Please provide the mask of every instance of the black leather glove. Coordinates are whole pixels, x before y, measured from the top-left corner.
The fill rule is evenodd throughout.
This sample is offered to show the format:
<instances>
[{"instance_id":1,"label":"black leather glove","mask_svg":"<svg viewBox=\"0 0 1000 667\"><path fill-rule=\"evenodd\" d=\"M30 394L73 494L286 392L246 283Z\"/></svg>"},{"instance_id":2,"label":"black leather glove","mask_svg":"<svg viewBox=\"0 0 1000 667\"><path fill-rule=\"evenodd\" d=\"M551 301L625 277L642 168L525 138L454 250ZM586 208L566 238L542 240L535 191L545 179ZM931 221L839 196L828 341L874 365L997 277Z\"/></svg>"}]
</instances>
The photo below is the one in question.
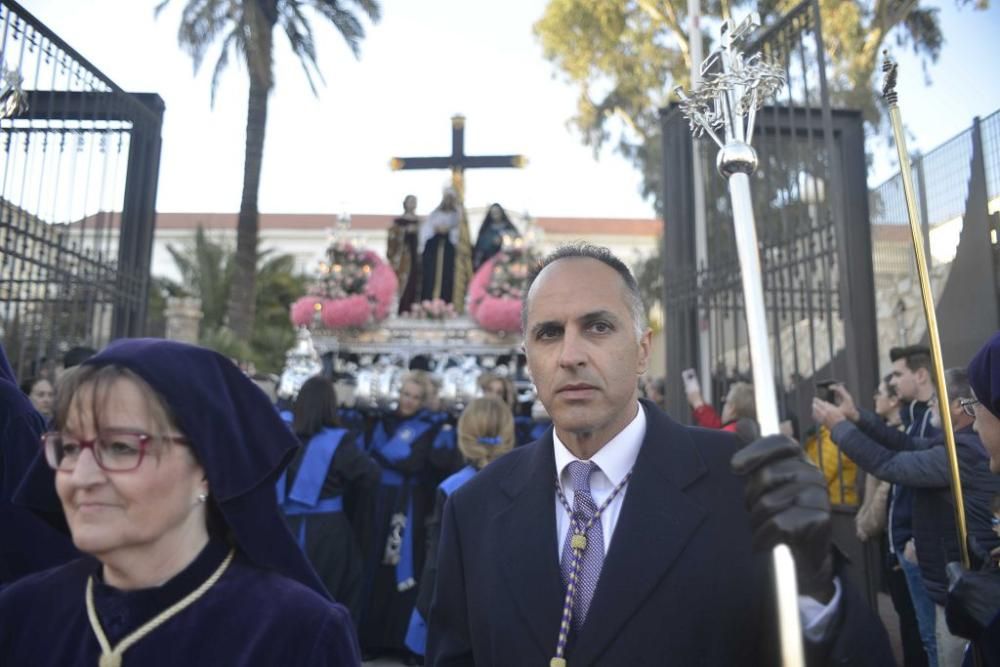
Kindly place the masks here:
<instances>
[{"instance_id":1,"label":"black leather glove","mask_svg":"<svg viewBox=\"0 0 1000 667\"><path fill-rule=\"evenodd\" d=\"M949 562L946 568L949 582L946 605L946 618L949 629L953 634L974 640L979 639L984 630L1000 613L1000 571L995 568L984 569L979 571L966 571L959 562Z\"/></svg>"},{"instance_id":2,"label":"black leather glove","mask_svg":"<svg viewBox=\"0 0 1000 667\"><path fill-rule=\"evenodd\" d=\"M832 531L830 502L823 474L806 457L800 445L786 436L772 435L757 440L737 452L730 461L733 473L748 477L745 490L745 498L752 524L754 549L769 550L781 542L790 546L795 558L799 592L827 604L836 590L833 583Z\"/></svg>"}]
</instances>

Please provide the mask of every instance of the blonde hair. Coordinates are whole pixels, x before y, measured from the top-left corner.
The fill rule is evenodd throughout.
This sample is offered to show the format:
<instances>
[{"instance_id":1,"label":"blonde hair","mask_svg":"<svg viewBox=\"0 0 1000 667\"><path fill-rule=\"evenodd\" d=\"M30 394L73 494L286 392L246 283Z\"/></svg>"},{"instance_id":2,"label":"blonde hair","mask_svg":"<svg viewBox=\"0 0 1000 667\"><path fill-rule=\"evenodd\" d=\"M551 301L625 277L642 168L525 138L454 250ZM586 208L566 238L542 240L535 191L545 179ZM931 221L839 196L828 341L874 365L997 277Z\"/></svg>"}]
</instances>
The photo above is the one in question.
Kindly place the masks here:
<instances>
[{"instance_id":1,"label":"blonde hair","mask_svg":"<svg viewBox=\"0 0 1000 667\"><path fill-rule=\"evenodd\" d=\"M755 400L753 385L745 382L735 382L730 388L726 401L729 405L733 420L741 418L756 419Z\"/></svg>"},{"instance_id":2,"label":"blonde hair","mask_svg":"<svg viewBox=\"0 0 1000 667\"><path fill-rule=\"evenodd\" d=\"M503 400L509 407L513 408L516 401L516 396L514 384L509 377L490 372L483 372L477 380L477 384L484 394L489 390L489 385L497 380L503 384Z\"/></svg>"},{"instance_id":3,"label":"blonde hair","mask_svg":"<svg viewBox=\"0 0 1000 667\"><path fill-rule=\"evenodd\" d=\"M428 373L418 370L411 370L403 375L400 384L400 390L406 383L411 383L420 387L423 393L423 397L421 403L421 407L425 407L434 392L434 387Z\"/></svg>"},{"instance_id":4,"label":"blonde hair","mask_svg":"<svg viewBox=\"0 0 1000 667\"><path fill-rule=\"evenodd\" d=\"M512 411L509 406L497 397L488 396L474 399L463 412L458 423L458 446L464 457L477 468L481 468L511 450L514 445L514 424ZM486 438L499 438L499 443L487 444L479 440Z\"/></svg>"}]
</instances>

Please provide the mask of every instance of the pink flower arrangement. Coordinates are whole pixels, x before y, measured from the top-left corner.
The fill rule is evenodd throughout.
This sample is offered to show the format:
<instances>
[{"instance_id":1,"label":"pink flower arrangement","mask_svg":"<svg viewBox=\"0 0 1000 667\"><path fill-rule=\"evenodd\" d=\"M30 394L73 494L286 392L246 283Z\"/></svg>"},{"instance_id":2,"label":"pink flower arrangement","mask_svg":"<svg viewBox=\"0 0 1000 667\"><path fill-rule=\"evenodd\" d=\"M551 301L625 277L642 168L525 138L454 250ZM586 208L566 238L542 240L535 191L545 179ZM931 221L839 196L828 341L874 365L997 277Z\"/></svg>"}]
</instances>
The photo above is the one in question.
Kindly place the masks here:
<instances>
[{"instance_id":1,"label":"pink flower arrangement","mask_svg":"<svg viewBox=\"0 0 1000 667\"><path fill-rule=\"evenodd\" d=\"M520 300L506 298L486 297L480 306L476 315L476 320L480 327L489 331L500 332L521 332L521 311L522 305Z\"/></svg>"},{"instance_id":2,"label":"pink flower arrangement","mask_svg":"<svg viewBox=\"0 0 1000 667\"><path fill-rule=\"evenodd\" d=\"M391 308L393 299L398 289L398 279L393 269L387 264L376 257L376 263L369 277L365 289L365 293L374 305L374 321L381 321L387 317Z\"/></svg>"},{"instance_id":3,"label":"pink flower arrangement","mask_svg":"<svg viewBox=\"0 0 1000 667\"><path fill-rule=\"evenodd\" d=\"M306 325L313 321L316 313L322 309L324 299L312 296L303 296L293 303L290 309L292 322L297 326Z\"/></svg>"},{"instance_id":4,"label":"pink flower arrangement","mask_svg":"<svg viewBox=\"0 0 1000 667\"><path fill-rule=\"evenodd\" d=\"M521 299L510 295L498 296L489 293L488 289L490 284L497 258L496 256L483 264L475 274L469 286L469 313L479 326L489 331L500 332L519 332L521 327Z\"/></svg>"},{"instance_id":5,"label":"pink flower arrangement","mask_svg":"<svg viewBox=\"0 0 1000 667\"><path fill-rule=\"evenodd\" d=\"M361 328L382 320L389 314L398 285L395 273L378 255L371 251L358 251L350 243L337 241L327 250L327 261L322 264L320 277L309 289L307 295L300 298L290 308L290 320L297 326L320 324L329 329Z\"/></svg>"},{"instance_id":6,"label":"pink flower arrangement","mask_svg":"<svg viewBox=\"0 0 1000 667\"><path fill-rule=\"evenodd\" d=\"M328 300L323 304L322 313L322 321L325 327L330 329L359 328L368 324L372 318L372 307L367 297L363 295L355 295L349 297Z\"/></svg>"},{"instance_id":7,"label":"pink flower arrangement","mask_svg":"<svg viewBox=\"0 0 1000 667\"><path fill-rule=\"evenodd\" d=\"M410 316L419 319L431 319L442 320L456 317L457 315L453 305L444 301L443 299L437 298L432 300L425 300L413 304L409 312Z\"/></svg>"},{"instance_id":8,"label":"pink flower arrangement","mask_svg":"<svg viewBox=\"0 0 1000 667\"><path fill-rule=\"evenodd\" d=\"M520 243L510 246L506 246L492 258L483 264L475 274L469 286L469 312L478 325L484 329L496 332L519 332L521 328L521 303L531 269L539 259L533 249Z\"/></svg>"}]
</instances>

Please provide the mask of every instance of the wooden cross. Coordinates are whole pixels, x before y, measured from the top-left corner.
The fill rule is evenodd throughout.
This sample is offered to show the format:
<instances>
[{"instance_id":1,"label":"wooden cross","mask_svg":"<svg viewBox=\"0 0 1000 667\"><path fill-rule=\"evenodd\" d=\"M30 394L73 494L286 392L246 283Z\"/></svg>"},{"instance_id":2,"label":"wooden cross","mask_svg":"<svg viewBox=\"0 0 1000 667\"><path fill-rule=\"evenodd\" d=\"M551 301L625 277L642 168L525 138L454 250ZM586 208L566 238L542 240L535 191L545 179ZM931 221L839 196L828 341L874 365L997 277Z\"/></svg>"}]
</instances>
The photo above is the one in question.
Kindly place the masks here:
<instances>
[{"instance_id":1,"label":"wooden cross","mask_svg":"<svg viewBox=\"0 0 1000 667\"><path fill-rule=\"evenodd\" d=\"M392 158L390 162L391 169L397 170L451 169L453 185L461 201L464 200L464 170L475 168L523 168L527 163L526 156L520 155L470 156L464 153L464 131L465 117L461 115L452 116L452 152L450 156L440 157L422 157Z\"/></svg>"},{"instance_id":2,"label":"wooden cross","mask_svg":"<svg viewBox=\"0 0 1000 667\"><path fill-rule=\"evenodd\" d=\"M452 152L450 156L436 157L391 158L390 166L394 170L450 169L452 173L452 183L460 203L464 201L464 170L472 168L523 168L527 163L527 159L521 155L477 156L467 156L464 151L464 115L452 116ZM465 220L464 206L459 205L462 212L462 219L459 228L459 242L456 248L453 303L457 312L464 313L466 287L472 276L471 243L467 221Z\"/></svg>"}]
</instances>

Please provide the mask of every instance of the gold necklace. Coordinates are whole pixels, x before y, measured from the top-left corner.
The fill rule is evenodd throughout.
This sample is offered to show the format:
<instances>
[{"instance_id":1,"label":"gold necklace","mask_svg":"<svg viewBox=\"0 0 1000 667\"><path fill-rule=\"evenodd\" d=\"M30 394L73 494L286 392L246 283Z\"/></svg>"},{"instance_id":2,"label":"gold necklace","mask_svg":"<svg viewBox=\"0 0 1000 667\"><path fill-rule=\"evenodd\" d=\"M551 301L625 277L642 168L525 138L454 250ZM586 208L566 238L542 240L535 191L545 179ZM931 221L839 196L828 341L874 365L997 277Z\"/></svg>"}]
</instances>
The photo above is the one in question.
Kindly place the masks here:
<instances>
[{"instance_id":1,"label":"gold necklace","mask_svg":"<svg viewBox=\"0 0 1000 667\"><path fill-rule=\"evenodd\" d=\"M93 592L93 576L88 578L86 590L86 604L89 621L102 650L97 667L121 667L124 652L134 644L168 620L196 601L215 584L225 571L233 559L235 550L231 549L227 556L213 574L196 589L127 636L112 649L102 628L94 607Z\"/></svg>"}]
</instances>

